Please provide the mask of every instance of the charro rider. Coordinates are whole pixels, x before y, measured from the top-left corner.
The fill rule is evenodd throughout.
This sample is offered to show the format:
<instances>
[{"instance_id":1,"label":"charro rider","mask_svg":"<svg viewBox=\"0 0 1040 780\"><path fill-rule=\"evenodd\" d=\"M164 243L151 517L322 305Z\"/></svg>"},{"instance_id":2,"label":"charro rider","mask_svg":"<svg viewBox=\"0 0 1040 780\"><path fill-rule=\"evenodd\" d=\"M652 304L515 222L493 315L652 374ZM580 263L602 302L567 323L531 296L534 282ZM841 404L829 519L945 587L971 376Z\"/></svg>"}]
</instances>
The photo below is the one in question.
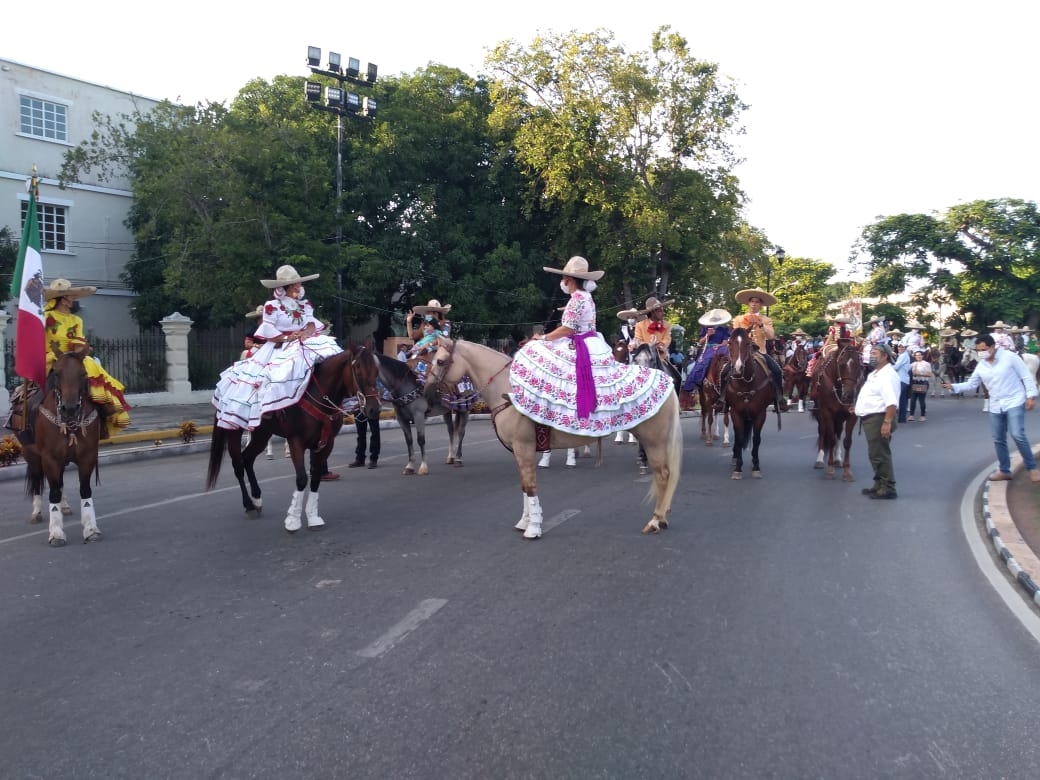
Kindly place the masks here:
<instances>
[{"instance_id":1,"label":"charro rider","mask_svg":"<svg viewBox=\"0 0 1040 780\"><path fill-rule=\"evenodd\" d=\"M645 307L638 312L646 315L647 319L639 320L635 325L632 349L636 348L642 344L646 344L656 349L661 362L667 362L669 347L671 343L671 327L664 317L664 308L674 302L673 300L660 301L655 296L651 296L646 299Z\"/></svg>"},{"instance_id":2,"label":"charro rider","mask_svg":"<svg viewBox=\"0 0 1040 780\"><path fill-rule=\"evenodd\" d=\"M728 324L732 319L732 315L724 309L712 309L700 317L698 321L701 326L699 341L702 345L702 349L694 365L690 368L681 390L692 393L702 382L712 359L717 352L728 353L728 342L731 330Z\"/></svg>"},{"instance_id":3,"label":"charro rider","mask_svg":"<svg viewBox=\"0 0 1040 780\"><path fill-rule=\"evenodd\" d=\"M739 291L735 297L737 302L748 306L748 312L740 314L732 320L732 329L743 328L748 331L749 337L768 368L774 380L778 408L782 411L786 411L788 407L782 391L782 371L780 366L766 351L766 341L776 338L771 318L761 312L762 307L776 304L776 297L758 287ZM723 378L724 384L728 377L728 372Z\"/></svg>"},{"instance_id":4,"label":"charro rider","mask_svg":"<svg viewBox=\"0 0 1040 780\"><path fill-rule=\"evenodd\" d=\"M408 335L416 343L409 354L409 363L424 383L428 360L436 352L436 348L426 351L422 348L416 353L415 349L430 335L426 329L426 324L432 324L434 340L430 346L436 347L436 338L450 336L452 324L445 316L452 308L451 304L442 305L437 299L430 299L425 306L415 306L407 313L405 321ZM479 398L479 394L469 377L463 377L450 392L442 392L440 398L442 406L447 410L453 412L469 412Z\"/></svg>"},{"instance_id":5,"label":"charro rider","mask_svg":"<svg viewBox=\"0 0 1040 780\"><path fill-rule=\"evenodd\" d=\"M315 362L342 351L334 339L324 334L325 325L315 317L312 305L304 298L303 282L319 278L317 273L301 277L292 265L283 265L277 269L276 278L261 280L263 286L273 290L274 297L264 304L260 323L254 335L265 342L248 358L237 362L221 373L212 401L216 411L216 424L220 428L254 430L260 423L261 415L295 405L303 395Z\"/></svg>"},{"instance_id":6,"label":"charro rider","mask_svg":"<svg viewBox=\"0 0 1040 780\"><path fill-rule=\"evenodd\" d=\"M657 412L674 390L667 375L649 368L619 363L615 360L610 347L596 331L596 309L591 294L604 271L590 271L587 259L576 256L569 259L562 269L543 267L546 272L562 275L560 288L570 296L558 327L548 333L535 335L516 354L510 368L511 400L517 409L537 423L578 435L601 436L634 426Z\"/></svg>"},{"instance_id":7,"label":"charro rider","mask_svg":"<svg viewBox=\"0 0 1040 780\"><path fill-rule=\"evenodd\" d=\"M83 321L73 310L78 300L96 293L97 287L73 287L67 279L57 278L44 291L46 370L49 375L58 356L66 352L88 349ZM97 406L101 423L101 439L109 438L112 433L130 425L129 406L124 397L124 385L108 373L97 360L88 354L83 363L87 376L91 400ZM41 396L34 384L29 393L29 419L24 432L20 437L26 444L33 441L32 425ZM12 397L12 418L7 427L20 426L20 397Z\"/></svg>"},{"instance_id":8,"label":"charro rider","mask_svg":"<svg viewBox=\"0 0 1040 780\"><path fill-rule=\"evenodd\" d=\"M849 328L850 320L846 315L840 314L830 319L831 324L822 347L810 360L805 371L809 377L813 377L816 364L819 359L825 359L836 352L843 341L847 342L853 338L853 334ZM810 392L814 395L816 383L814 382Z\"/></svg>"},{"instance_id":9,"label":"charro rider","mask_svg":"<svg viewBox=\"0 0 1040 780\"><path fill-rule=\"evenodd\" d=\"M451 323L444 316L453 308L450 304L442 306L438 300L432 299L424 306L415 306L406 314L406 329L409 336L415 343L419 341L424 337L423 322L432 322L440 335L449 336Z\"/></svg>"}]
</instances>

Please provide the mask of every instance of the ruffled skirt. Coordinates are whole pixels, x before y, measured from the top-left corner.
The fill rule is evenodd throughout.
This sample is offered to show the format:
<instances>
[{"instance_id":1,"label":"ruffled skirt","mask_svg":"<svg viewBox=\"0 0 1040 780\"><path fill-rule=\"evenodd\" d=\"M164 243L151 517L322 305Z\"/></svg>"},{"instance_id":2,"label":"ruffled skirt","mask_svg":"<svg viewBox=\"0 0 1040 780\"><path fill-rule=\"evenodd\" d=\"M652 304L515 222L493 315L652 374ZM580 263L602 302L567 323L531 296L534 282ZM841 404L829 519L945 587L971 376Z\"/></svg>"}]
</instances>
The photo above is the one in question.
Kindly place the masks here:
<instances>
[{"instance_id":1,"label":"ruffled skirt","mask_svg":"<svg viewBox=\"0 0 1040 780\"><path fill-rule=\"evenodd\" d=\"M314 363L342 351L334 339L327 336L315 336L303 341L295 341L280 345L269 342L260 347L251 357L236 362L221 374L212 401L216 411L216 424L219 428L254 430L259 424L263 414L292 406L300 400L309 381Z\"/></svg>"},{"instance_id":2,"label":"ruffled skirt","mask_svg":"<svg viewBox=\"0 0 1040 780\"><path fill-rule=\"evenodd\" d=\"M511 400L519 411L535 421L568 433L590 436L603 436L630 428L657 413L674 389L671 378L663 372L651 368L619 363L614 358L610 347L602 338L591 337L584 340L589 350L596 389L597 406L588 419L577 418L575 351L572 340L567 338L549 341L530 341L515 354L510 370Z\"/></svg>"},{"instance_id":3,"label":"ruffled skirt","mask_svg":"<svg viewBox=\"0 0 1040 780\"><path fill-rule=\"evenodd\" d=\"M87 374L88 390L92 402L97 406L102 407L106 417L105 421L109 435L130 425L131 421L128 411L130 407L124 396L124 385L105 370L98 361L91 357L87 357L84 361L84 368Z\"/></svg>"}]
</instances>

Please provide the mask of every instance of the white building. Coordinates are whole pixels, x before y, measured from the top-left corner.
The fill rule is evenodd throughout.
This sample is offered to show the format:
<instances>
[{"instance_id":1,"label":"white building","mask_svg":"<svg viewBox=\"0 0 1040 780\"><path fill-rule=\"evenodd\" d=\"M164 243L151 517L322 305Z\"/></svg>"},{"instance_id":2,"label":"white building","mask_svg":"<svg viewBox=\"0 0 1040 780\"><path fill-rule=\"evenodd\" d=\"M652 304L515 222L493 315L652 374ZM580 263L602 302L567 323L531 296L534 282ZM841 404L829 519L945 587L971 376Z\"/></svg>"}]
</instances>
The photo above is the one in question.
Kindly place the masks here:
<instances>
[{"instance_id":1,"label":"white building","mask_svg":"<svg viewBox=\"0 0 1040 780\"><path fill-rule=\"evenodd\" d=\"M124 224L133 199L128 179L121 178L98 183L95 172L85 173L83 182L61 189L57 182L65 152L91 137L94 111L114 118L153 108L158 101L8 60L0 59L0 227L7 226L19 242L28 195L25 184L36 166L39 179L39 218L44 276L48 283L57 276L67 278L76 286L97 286L98 293L80 302L87 331L105 339L136 335L138 329L129 308L134 296L119 277L134 250L133 236ZM13 315L15 300L7 301L6 310Z\"/></svg>"}]
</instances>

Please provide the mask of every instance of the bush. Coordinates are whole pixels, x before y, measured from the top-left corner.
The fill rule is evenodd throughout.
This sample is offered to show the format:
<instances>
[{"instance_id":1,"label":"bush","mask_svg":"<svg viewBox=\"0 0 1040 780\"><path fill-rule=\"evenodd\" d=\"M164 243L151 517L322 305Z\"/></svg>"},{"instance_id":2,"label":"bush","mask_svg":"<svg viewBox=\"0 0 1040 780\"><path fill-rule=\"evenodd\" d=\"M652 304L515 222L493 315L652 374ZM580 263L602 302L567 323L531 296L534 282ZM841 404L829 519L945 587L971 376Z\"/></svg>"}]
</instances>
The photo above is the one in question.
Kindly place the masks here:
<instances>
[{"instance_id":1,"label":"bush","mask_svg":"<svg viewBox=\"0 0 1040 780\"><path fill-rule=\"evenodd\" d=\"M15 464L21 456L22 451L22 447L19 441L13 435L5 435L0 442L0 466L9 466Z\"/></svg>"}]
</instances>

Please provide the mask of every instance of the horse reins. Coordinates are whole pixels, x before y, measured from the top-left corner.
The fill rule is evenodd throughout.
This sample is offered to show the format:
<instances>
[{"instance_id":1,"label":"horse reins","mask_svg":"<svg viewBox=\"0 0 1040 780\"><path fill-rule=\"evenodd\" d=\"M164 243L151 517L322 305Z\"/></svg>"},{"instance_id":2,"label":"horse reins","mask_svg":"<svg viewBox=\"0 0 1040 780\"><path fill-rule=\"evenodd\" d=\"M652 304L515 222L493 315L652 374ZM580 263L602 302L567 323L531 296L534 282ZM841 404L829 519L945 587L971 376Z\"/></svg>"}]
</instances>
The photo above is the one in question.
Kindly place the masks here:
<instances>
[{"instance_id":1,"label":"horse reins","mask_svg":"<svg viewBox=\"0 0 1040 780\"><path fill-rule=\"evenodd\" d=\"M318 446L319 449L323 447L331 434L331 427L337 416L341 417L343 413L341 407L332 401L327 392L312 372L311 379L298 405L301 409L322 424L322 429ZM352 357L350 363L354 383L357 390L355 394L362 410L367 399L371 397L378 398L378 393L374 390L370 393L364 391L356 377L355 369L367 347L361 346L357 357ZM312 386L316 386L322 395L317 395L310 390Z\"/></svg>"},{"instance_id":2,"label":"horse reins","mask_svg":"<svg viewBox=\"0 0 1040 780\"><path fill-rule=\"evenodd\" d=\"M76 419L69 420L62 414L53 413L41 403L38 410L40 414L59 430L62 436L68 436L68 446L73 447L77 436L82 436L84 429L93 423L98 418L98 413L95 407L84 417L82 412L84 395L81 391L77 400L77 408L81 410ZM53 390L57 410L61 408L62 400L60 392L56 386Z\"/></svg>"}]
</instances>

